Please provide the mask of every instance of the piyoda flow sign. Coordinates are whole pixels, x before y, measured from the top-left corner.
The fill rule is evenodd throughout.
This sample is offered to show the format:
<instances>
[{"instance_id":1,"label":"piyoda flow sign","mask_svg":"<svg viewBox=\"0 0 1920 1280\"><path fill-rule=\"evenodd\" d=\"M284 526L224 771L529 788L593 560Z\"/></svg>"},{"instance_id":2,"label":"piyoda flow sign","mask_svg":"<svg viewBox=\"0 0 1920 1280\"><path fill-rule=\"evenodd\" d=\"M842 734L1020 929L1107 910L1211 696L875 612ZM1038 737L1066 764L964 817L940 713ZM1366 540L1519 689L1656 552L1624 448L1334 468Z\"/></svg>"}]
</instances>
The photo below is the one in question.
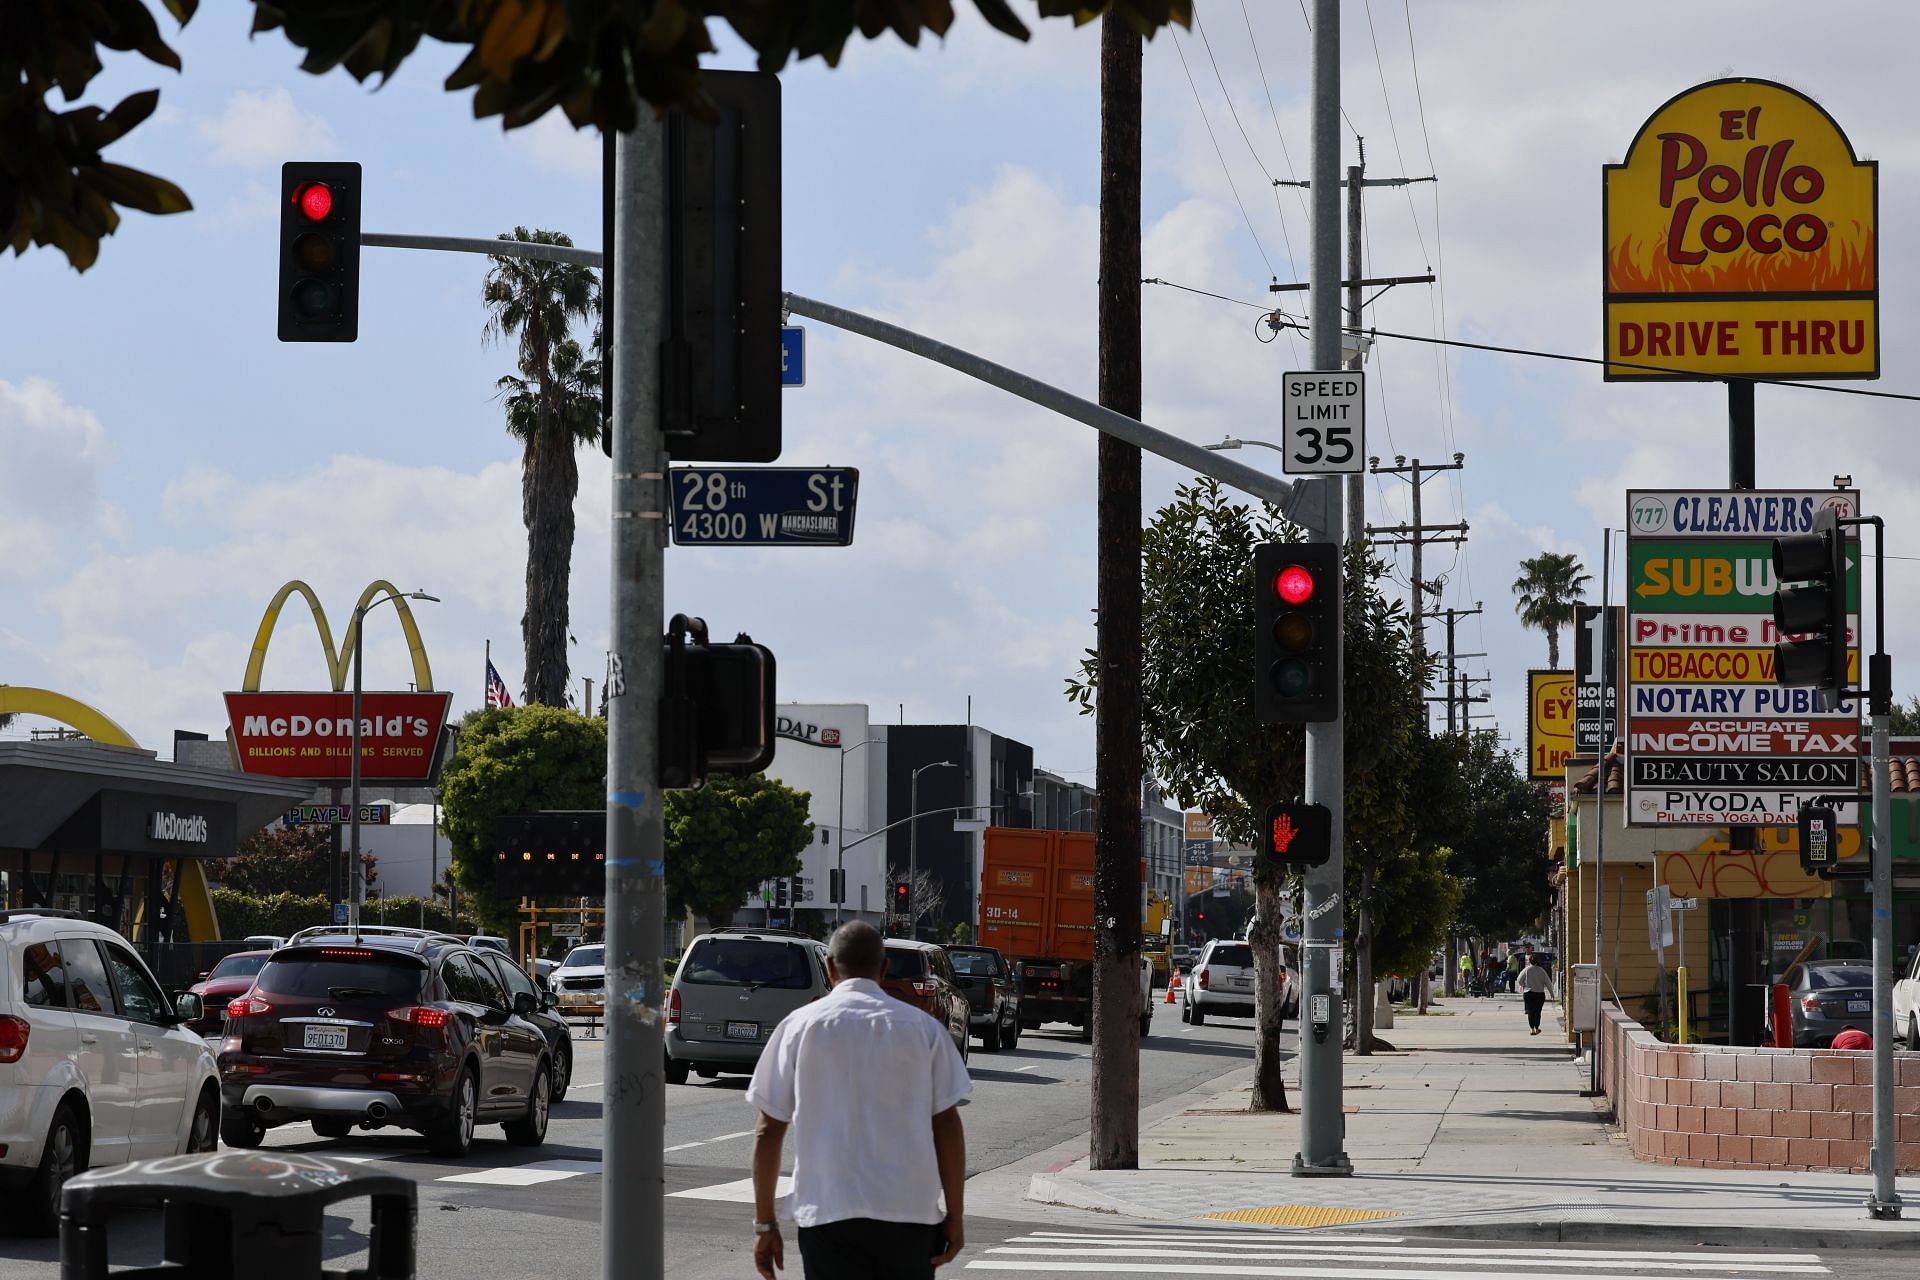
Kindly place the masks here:
<instances>
[{"instance_id":1,"label":"piyoda flow sign","mask_svg":"<svg viewBox=\"0 0 1920 1280\"><path fill-rule=\"evenodd\" d=\"M1359 473L1363 471L1364 437L1364 376L1358 371L1300 371L1283 373L1283 424L1282 429L1283 473L1291 475L1309 475Z\"/></svg>"}]
</instances>

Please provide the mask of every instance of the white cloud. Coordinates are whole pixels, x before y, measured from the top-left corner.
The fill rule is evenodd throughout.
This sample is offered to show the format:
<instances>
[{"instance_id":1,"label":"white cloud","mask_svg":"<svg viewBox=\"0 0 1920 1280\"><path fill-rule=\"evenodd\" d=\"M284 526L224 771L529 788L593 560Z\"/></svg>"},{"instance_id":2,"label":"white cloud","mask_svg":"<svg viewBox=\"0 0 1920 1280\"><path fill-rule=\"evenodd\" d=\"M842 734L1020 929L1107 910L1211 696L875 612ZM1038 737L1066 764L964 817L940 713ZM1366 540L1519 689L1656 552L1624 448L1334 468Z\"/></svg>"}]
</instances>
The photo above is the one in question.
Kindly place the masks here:
<instances>
[{"instance_id":1,"label":"white cloud","mask_svg":"<svg viewBox=\"0 0 1920 1280\"><path fill-rule=\"evenodd\" d=\"M200 120L195 131L208 149L208 161L214 165L241 168L261 168L292 160L327 159L337 152L333 129L324 117L300 109L288 88L280 87L258 93L236 89L219 116Z\"/></svg>"},{"instance_id":2,"label":"white cloud","mask_svg":"<svg viewBox=\"0 0 1920 1280\"><path fill-rule=\"evenodd\" d=\"M0 579L38 577L51 573L77 544L96 536L111 537L124 530L124 515L101 496L100 472L113 458L105 427L92 411L69 402L59 387L44 378L28 378L19 384L0 380L0 509L7 515L0 523Z\"/></svg>"},{"instance_id":3,"label":"white cloud","mask_svg":"<svg viewBox=\"0 0 1920 1280\"><path fill-rule=\"evenodd\" d=\"M593 129L575 130L562 111L552 110L532 124L508 132L505 136L510 146L537 168L571 178L590 179L597 183L602 177L604 165L602 140L598 131Z\"/></svg>"}]
</instances>

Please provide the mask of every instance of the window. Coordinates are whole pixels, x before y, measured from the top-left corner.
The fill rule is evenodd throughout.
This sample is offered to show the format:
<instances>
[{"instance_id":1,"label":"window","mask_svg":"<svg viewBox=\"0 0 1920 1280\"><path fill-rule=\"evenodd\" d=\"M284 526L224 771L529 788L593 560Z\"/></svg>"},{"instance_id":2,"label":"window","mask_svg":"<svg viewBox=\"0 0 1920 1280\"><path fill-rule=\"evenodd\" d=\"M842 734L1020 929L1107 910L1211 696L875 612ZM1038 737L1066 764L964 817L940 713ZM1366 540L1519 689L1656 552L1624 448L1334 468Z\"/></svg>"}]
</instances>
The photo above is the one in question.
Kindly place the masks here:
<instances>
[{"instance_id":1,"label":"window","mask_svg":"<svg viewBox=\"0 0 1920 1280\"><path fill-rule=\"evenodd\" d=\"M998 963L992 955L979 952L950 952L949 957L953 970L959 974L974 976L999 976L1000 970Z\"/></svg>"},{"instance_id":2,"label":"window","mask_svg":"<svg viewBox=\"0 0 1920 1280\"><path fill-rule=\"evenodd\" d=\"M705 938L696 942L676 972L678 981L701 985L722 985L789 990L808 990L812 982L805 950L792 944L754 939L727 939Z\"/></svg>"},{"instance_id":3,"label":"window","mask_svg":"<svg viewBox=\"0 0 1920 1280\"><path fill-rule=\"evenodd\" d=\"M30 946L22 953L23 987L23 1000L26 1005L37 1008L67 1008L66 982L58 945L51 942Z\"/></svg>"},{"instance_id":4,"label":"window","mask_svg":"<svg viewBox=\"0 0 1920 1280\"><path fill-rule=\"evenodd\" d=\"M169 1010L164 998L142 964L125 948L113 943L105 943L104 948L122 1012L132 1020L159 1024L167 1017Z\"/></svg>"},{"instance_id":5,"label":"window","mask_svg":"<svg viewBox=\"0 0 1920 1280\"><path fill-rule=\"evenodd\" d=\"M567 954L562 963L563 967L602 966L604 950L603 946L583 946L575 948Z\"/></svg>"},{"instance_id":6,"label":"window","mask_svg":"<svg viewBox=\"0 0 1920 1280\"><path fill-rule=\"evenodd\" d=\"M829 830L823 826L819 829L820 843L826 846L830 841L830 835Z\"/></svg>"},{"instance_id":7,"label":"window","mask_svg":"<svg viewBox=\"0 0 1920 1280\"><path fill-rule=\"evenodd\" d=\"M442 967L442 977L447 989L449 999L460 1002L483 1005L488 1003L486 991L477 978L471 960L461 953L448 956Z\"/></svg>"},{"instance_id":8,"label":"window","mask_svg":"<svg viewBox=\"0 0 1920 1280\"><path fill-rule=\"evenodd\" d=\"M1805 967L1808 989L1857 988L1870 988L1872 984L1872 973L1870 968L1847 965L1814 965Z\"/></svg>"},{"instance_id":9,"label":"window","mask_svg":"<svg viewBox=\"0 0 1920 1280\"><path fill-rule=\"evenodd\" d=\"M504 982L509 992L515 995L522 993L534 996L536 1005L539 1003L538 993L533 983L519 967L503 958L495 959L492 967L496 973Z\"/></svg>"},{"instance_id":10,"label":"window","mask_svg":"<svg viewBox=\"0 0 1920 1280\"><path fill-rule=\"evenodd\" d=\"M919 980L927 973L927 967L923 952L916 949L888 947L886 955L887 959L886 978L897 980Z\"/></svg>"},{"instance_id":11,"label":"window","mask_svg":"<svg viewBox=\"0 0 1920 1280\"><path fill-rule=\"evenodd\" d=\"M1216 948L1208 958L1208 964L1246 968L1254 967L1250 947L1242 946L1224 946Z\"/></svg>"},{"instance_id":12,"label":"window","mask_svg":"<svg viewBox=\"0 0 1920 1280\"><path fill-rule=\"evenodd\" d=\"M81 1012L108 1014L116 1011L106 970L93 940L84 936L59 939L59 947L66 974L70 1007Z\"/></svg>"},{"instance_id":13,"label":"window","mask_svg":"<svg viewBox=\"0 0 1920 1280\"><path fill-rule=\"evenodd\" d=\"M408 957L373 954L350 958L321 957L310 953L283 960L279 951L265 963L255 984L261 993L317 999L340 999L362 995L392 999L397 1005L419 1001L424 970L422 964Z\"/></svg>"},{"instance_id":14,"label":"window","mask_svg":"<svg viewBox=\"0 0 1920 1280\"><path fill-rule=\"evenodd\" d=\"M268 956L236 954L223 959L208 973L208 980L228 978L251 977L258 974L267 961Z\"/></svg>"},{"instance_id":15,"label":"window","mask_svg":"<svg viewBox=\"0 0 1920 1280\"><path fill-rule=\"evenodd\" d=\"M492 967L478 955L460 957L471 966L474 981L480 993L478 1002L491 1007L504 1010L511 1008L511 1001L504 986Z\"/></svg>"}]
</instances>

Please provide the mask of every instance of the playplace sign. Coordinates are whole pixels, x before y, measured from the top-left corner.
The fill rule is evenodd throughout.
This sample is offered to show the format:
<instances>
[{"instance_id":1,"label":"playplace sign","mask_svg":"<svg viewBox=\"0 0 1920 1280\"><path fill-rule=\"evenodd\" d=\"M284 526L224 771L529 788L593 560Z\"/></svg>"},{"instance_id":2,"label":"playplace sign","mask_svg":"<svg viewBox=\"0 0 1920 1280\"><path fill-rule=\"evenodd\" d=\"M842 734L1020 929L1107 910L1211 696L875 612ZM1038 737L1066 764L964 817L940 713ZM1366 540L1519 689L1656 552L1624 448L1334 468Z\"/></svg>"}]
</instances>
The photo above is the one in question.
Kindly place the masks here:
<instances>
[{"instance_id":1,"label":"playplace sign","mask_svg":"<svg viewBox=\"0 0 1920 1280\"><path fill-rule=\"evenodd\" d=\"M225 694L232 746L238 766L242 772L323 782L347 782L350 777L354 731L351 692L232 692ZM362 781L421 783L432 776L452 694L448 692L363 692L360 723Z\"/></svg>"},{"instance_id":2,"label":"playplace sign","mask_svg":"<svg viewBox=\"0 0 1920 1280\"><path fill-rule=\"evenodd\" d=\"M1640 127L1622 164L1603 167L1604 306L1607 355L1606 380L1704 380L1738 375L1787 379L1878 377L1877 165L1857 158L1845 133L1817 103L1784 85L1755 79L1725 79L1690 88L1661 107Z\"/></svg>"}]
</instances>

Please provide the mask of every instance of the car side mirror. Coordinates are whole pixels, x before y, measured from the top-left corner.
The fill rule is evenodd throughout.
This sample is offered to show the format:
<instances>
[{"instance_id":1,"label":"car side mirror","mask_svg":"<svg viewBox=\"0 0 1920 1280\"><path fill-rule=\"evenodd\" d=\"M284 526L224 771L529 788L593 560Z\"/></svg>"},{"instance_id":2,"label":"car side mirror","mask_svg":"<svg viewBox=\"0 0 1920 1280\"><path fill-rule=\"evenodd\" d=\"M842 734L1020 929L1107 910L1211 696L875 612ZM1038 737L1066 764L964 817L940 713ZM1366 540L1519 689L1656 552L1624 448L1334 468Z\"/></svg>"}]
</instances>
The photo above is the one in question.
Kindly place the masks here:
<instances>
[{"instance_id":1,"label":"car side mirror","mask_svg":"<svg viewBox=\"0 0 1920 1280\"><path fill-rule=\"evenodd\" d=\"M197 981L203 981L207 979L211 971L200 971L197 976Z\"/></svg>"},{"instance_id":2,"label":"car side mirror","mask_svg":"<svg viewBox=\"0 0 1920 1280\"><path fill-rule=\"evenodd\" d=\"M517 1015L523 1016L533 1013L539 1007L534 993L522 991L515 991L513 998L513 1012Z\"/></svg>"},{"instance_id":3,"label":"car side mirror","mask_svg":"<svg viewBox=\"0 0 1920 1280\"><path fill-rule=\"evenodd\" d=\"M557 1006L557 997L552 990L548 989L541 992L541 1008L551 1010Z\"/></svg>"},{"instance_id":4,"label":"car side mirror","mask_svg":"<svg viewBox=\"0 0 1920 1280\"><path fill-rule=\"evenodd\" d=\"M203 1002L199 995L189 992L178 995L174 1002L174 1012L179 1021L188 1022L200 1020L203 1016Z\"/></svg>"}]
</instances>

